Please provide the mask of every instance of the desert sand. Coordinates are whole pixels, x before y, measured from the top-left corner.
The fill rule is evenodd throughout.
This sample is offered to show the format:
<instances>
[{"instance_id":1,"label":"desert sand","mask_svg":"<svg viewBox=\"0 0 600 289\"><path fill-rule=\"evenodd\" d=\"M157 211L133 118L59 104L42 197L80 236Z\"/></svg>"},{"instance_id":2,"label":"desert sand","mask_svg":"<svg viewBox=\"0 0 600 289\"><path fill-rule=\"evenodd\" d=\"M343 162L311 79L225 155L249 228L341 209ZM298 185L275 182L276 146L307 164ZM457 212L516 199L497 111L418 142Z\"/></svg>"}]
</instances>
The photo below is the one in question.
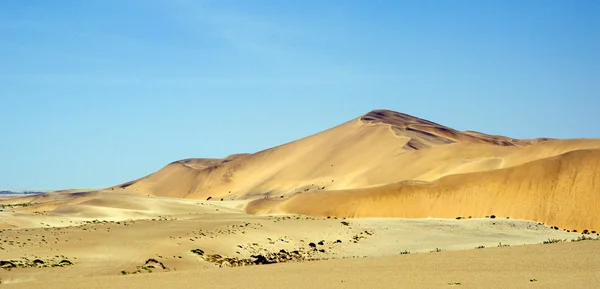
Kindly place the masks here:
<instances>
[{"instance_id":1,"label":"desert sand","mask_svg":"<svg viewBox=\"0 0 600 289\"><path fill-rule=\"evenodd\" d=\"M172 162L155 173L130 182L98 190L66 190L40 195L0 199L0 286L10 288L194 288L203 286L213 288L308 288L448 288L590 288L600 280L600 241L600 158L600 139L554 139L542 138L525 140L455 129L397 112L377 110L312 136L256 153L233 154L223 159L189 159Z\"/></svg>"},{"instance_id":2,"label":"desert sand","mask_svg":"<svg viewBox=\"0 0 600 289\"><path fill-rule=\"evenodd\" d=\"M508 288L502 285L530 286L530 279L538 279L540 288L562 284L578 286L574 276L591 282L600 278L595 270L600 267L600 257L592 253L600 248L597 234L584 235L560 230L536 222L502 218L441 219L359 218L320 218L297 215L247 215L243 201L200 201L101 191L93 193L64 193L71 196L57 196L59 206L46 211L30 210L34 206L18 208L3 212L4 229L0 232L0 258L3 268L0 276L3 286L21 288L40 286L47 288L97 288L109 286L120 288L164 288L168 283L173 289L204 285L213 288L233 288L242 284L254 284L250 288L257 288L267 277L268 283L259 287L274 288L287 284L293 288L306 288L307 283L300 280L315 275L320 277L309 281L335 288L350 288L375 285L384 288L437 288L456 281L472 289L490 283L486 288ZM574 275L565 280L567 266ZM268 267L264 269L252 269L248 267ZM358 273L365 270L373 273Z\"/></svg>"}]
</instances>

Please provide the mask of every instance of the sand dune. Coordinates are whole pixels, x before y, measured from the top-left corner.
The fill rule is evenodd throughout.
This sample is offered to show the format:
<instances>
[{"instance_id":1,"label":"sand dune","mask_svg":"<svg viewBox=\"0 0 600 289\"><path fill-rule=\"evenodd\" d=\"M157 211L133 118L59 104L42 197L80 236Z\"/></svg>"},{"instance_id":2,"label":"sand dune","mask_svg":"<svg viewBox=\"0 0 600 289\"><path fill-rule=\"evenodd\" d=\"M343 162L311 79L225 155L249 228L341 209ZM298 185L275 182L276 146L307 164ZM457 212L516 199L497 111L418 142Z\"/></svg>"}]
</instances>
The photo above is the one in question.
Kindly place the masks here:
<instances>
[{"instance_id":1,"label":"sand dune","mask_svg":"<svg viewBox=\"0 0 600 289\"><path fill-rule=\"evenodd\" d=\"M202 166L189 164L200 162L192 159L172 163L155 173L141 179L115 187L152 195L204 199L209 197L230 199L249 199L272 196L287 196L303 192L361 188L377 186L408 180L432 181L452 174L493 170L514 166L580 149L600 148L600 140L516 140L503 137L471 133L463 133L414 117L387 111L376 111L315 135L273 148L225 161L219 160L203 161Z\"/></svg>"},{"instance_id":2,"label":"sand dune","mask_svg":"<svg viewBox=\"0 0 600 289\"><path fill-rule=\"evenodd\" d=\"M449 218L473 216L480 217L493 215L503 218L507 217L532 220L570 230L588 230L600 231L600 215L596 214L600 204L600 149L575 151L554 157L543 159L518 166L493 171L451 175L430 183L404 182L373 188L300 194L285 200L257 200L249 204L248 211L252 213L289 213L319 216L355 217L400 217L421 218L434 217Z\"/></svg>"},{"instance_id":3,"label":"sand dune","mask_svg":"<svg viewBox=\"0 0 600 289\"><path fill-rule=\"evenodd\" d=\"M471 131L462 132L436 123L408 115L384 110L376 110L333 128L299 140L253 154L236 155L223 159L191 159L174 162L155 173L135 181L110 188L145 195L196 199L231 200L258 200L248 208L249 212L301 213L314 215L335 214L351 217L393 216L398 217L443 217L499 215L539 221L570 229L600 229L600 217L577 212L590 212L599 201L597 176L600 171L594 164L597 159L595 149L600 149L600 139L572 139L560 140L545 138L523 140Z\"/></svg>"}]
</instances>

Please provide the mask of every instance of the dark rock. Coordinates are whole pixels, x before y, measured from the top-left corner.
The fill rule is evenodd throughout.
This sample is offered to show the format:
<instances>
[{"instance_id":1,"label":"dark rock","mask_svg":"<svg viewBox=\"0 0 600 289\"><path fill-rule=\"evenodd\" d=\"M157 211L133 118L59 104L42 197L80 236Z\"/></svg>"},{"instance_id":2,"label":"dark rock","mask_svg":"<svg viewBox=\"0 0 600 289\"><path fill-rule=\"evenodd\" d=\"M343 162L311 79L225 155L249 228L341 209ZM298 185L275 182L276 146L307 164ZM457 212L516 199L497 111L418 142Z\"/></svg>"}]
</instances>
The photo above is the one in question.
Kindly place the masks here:
<instances>
[{"instance_id":1,"label":"dark rock","mask_svg":"<svg viewBox=\"0 0 600 289\"><path fill-rule=\"evenodd\" d=\"M66 266L73 265L73 263L71 261L64 259L62 260L57 264L60 266Z\"/></svg>"},{"instance_id":2,"label":"dark rock","mask_svg":"<svg viewBox=\"0 0 600 289\"><path fill-rule=\"evenodd\" d=\"M253 262L254 264L259 265L264 264L262 265L269 264L273 264L277 262L270 260L268 260L265 256L261 255L252 255L251 257L255 259Z\"/></svg>"},{"instance_id":3,"label":"dark rock","mask_svg":"<svg viewBox=\"0 0 600 289\"><path fill-rule=\"evenodd\" d=\"M158 261L158 260L152 258L148 259L145 263L145 265L149 265L147 264L153 265L157 265L161 266L162 269L166 269L166 267L163 263Z\"/></svg>"},{"instance_id":4,"label":"dark rock","mask_svg":"<svg viewBox=\"0 0 600 289\"><path fill-rule=\"evenodd\" d=\"M13 262L9 261L0 260L0 268L6 269L15 268L17 267Z\"/></svg>"}]
</instances>

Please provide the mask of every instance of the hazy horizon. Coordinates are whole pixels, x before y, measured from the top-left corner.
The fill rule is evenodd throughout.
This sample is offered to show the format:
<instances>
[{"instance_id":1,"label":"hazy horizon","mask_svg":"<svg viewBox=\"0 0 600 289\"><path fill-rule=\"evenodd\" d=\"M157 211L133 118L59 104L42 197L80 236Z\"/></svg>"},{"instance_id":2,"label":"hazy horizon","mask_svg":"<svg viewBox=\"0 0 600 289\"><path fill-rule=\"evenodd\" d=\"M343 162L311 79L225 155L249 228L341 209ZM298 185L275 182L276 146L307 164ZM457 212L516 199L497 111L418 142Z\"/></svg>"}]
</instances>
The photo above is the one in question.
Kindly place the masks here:
<instances>
[{"instance_id":1,"label":"hazy horizon","mask_svg":"<svg viewBox=\"0 0 600 289\"><path fill-rule=\"evenodd\" d=\"M0 92L1 98L0 135L4 141L0 153L0 190L51 190L77 188L103 188L142 177L175 160L190 158L218 158L237 153L252 153L314 134L376 109L387 109L406 113L463 131L470 130L519 138L600 138L600 114L596 111L600 104L600 36L600 3L593 1L561 2L529 1L457 1L395 1L305 2L257 1L200 2L186 1L95 1L41 2L3 1L0 5Z\"/></svg>"}]
</instances>

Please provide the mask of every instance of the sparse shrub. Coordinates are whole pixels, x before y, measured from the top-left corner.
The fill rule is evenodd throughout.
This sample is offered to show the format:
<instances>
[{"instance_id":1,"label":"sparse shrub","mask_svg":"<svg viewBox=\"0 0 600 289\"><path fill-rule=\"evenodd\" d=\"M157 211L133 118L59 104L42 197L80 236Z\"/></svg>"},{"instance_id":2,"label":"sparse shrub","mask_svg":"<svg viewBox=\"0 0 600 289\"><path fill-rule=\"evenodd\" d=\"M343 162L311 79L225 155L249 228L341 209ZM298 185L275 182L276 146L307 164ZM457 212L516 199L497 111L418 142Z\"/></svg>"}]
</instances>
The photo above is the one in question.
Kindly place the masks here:
<instances>
[{"instance_id":1,"label":"sparse shrub","mask_svg":"<svg viewBox=\"0 0 600 289\"><path fill-rule=\"evenodd\" d=\"M460 217L456 217L457 220L459 220L463 218L459 216Z\"/></svg>"},{"instance_id":2,"label":"sparse shrub","mask_svg":"<svg viewBox=\"0 0 600 289\"><path fill-rule=\"evenodd\" d=\"M490 217L491 219L495 219L497 217L495 215L491 215Z\"/></svg>"},{"instance_id":3,"label":"sparse shrub","mask_svg":"<svg viewBox=\"0 0 600 289\"><path fill-rule=\"evenodd\" d=\"M474 249L483 249L486 247L482 245L479 246Z\"/></svg>"},{"instance_id":4,"label":"sparse shrub","mask_svg":"<svg viewBox=\"0 0 600 289\"><path fill-rule=\"evenodd\" d=\"M124 270L122 270L121 273L123 275L127 275L128 273Z\"/></svg>"},{"instance_id":5,"label":"sparse shrub","mask_svg":"<svg viewBox=\"0 0 600 289\"><path fill-rule=\"evenodd\" d=\"M410 252L406 250L399 253L402 255L410 254Z\"/></svg>"}]
</instances>

